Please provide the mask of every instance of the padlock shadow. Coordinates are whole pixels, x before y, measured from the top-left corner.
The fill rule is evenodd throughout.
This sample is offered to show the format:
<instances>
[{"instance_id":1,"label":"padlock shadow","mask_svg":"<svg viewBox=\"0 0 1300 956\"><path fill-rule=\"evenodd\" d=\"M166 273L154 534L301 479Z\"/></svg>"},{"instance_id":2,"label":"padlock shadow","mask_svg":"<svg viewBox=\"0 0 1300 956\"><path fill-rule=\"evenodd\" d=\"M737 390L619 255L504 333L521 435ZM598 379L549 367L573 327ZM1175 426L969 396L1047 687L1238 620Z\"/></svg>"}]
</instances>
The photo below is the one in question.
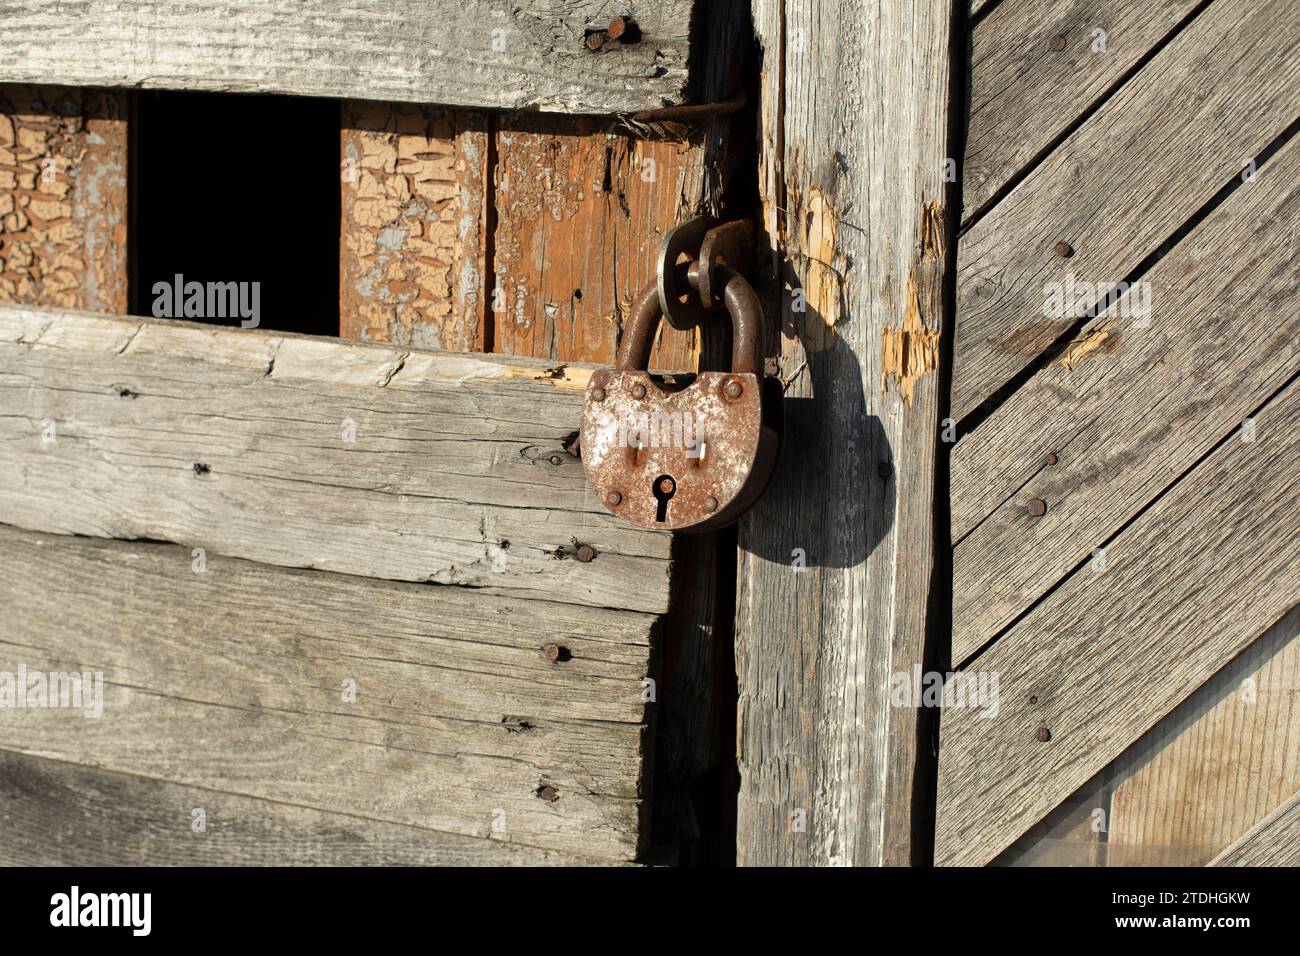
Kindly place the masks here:
<instances>
[{"instance_id":1,"label":"padlock shadow","mask_svg":"<svg viewBox=\"0 0 1300 956\"><path fill-rule=\"evenodd\" d=\"M797 568L849 568L864 562L889 532L895 517L896 489L892 451L881 421L867 411L861 363L845 340L808 304L803 314L783 307L785 337L797 337L803 348L804 362L782 385L784 421L780 458L768 489L741 523L737 541L741 549L765 560Z\"/></svg>"}]
</instances>

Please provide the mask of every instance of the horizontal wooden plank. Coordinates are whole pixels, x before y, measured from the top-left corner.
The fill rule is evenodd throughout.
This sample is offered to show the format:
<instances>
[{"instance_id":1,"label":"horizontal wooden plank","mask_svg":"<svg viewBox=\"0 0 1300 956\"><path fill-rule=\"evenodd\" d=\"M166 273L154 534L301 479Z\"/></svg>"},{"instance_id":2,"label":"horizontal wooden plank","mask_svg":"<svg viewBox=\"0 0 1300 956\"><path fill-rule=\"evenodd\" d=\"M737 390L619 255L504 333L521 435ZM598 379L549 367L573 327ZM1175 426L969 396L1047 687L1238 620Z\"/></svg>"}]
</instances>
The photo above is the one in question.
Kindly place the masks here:
<instances>
[{"instance_id":1,"label":"horizontal wooden plank","mask_svg":"<svg viewBox=\"0 0 1300 956\"><path fill-rule=\"evenodd\" d=\"M603 861L504 842L394 824L147 779L131 775L0 751L0 866L584 866Z\"/></svg>"},{"instance_id":2,"label":"horizontal wooden plank","mask_svg":"<svg viewBox=\"0 0 1300 956\"><path fill-rule=\"evenodd\" d=\"M935 860L942 864L980 864L990 860L1121 753L1300 600L1300 509L1296 508L1294 478L1300 443L1294 423L1300 411L1300 382L1293 382L1256 417L1258 431L1253 442L1230 438L1111 543L1104 572L1082 567L974 662L972 670L998 676L999 704L995 716L974 708L949 708L941 723Z\"/></svg>"},{"instance_id":3,"label":"horizontal wooden plank","mask_svg":"<svg viewBox=\"0 0 1300 956\"><path fill-rule=\"evenodd\" d=\"M601 857L630 859L638 845L646 717L643 679L649 675L652 616L495 597L489 594L274 567L208 554L200 572L191 551L170 545L52 536L0 527L0 576L9 590L0 638L0 670L103 672L102 717L88 720L81 709L8 709L0 726L0 748L200 787L402 824ZM540 799L538 789L550 785L559 792L555 801ZM498 810L505 818L505 836L491 829ZM545 645L564 649L550 660Z\"/></svg>"},{"instance_id":4,"label":"horizontal wooden plank","mask_svg":"<svg viewBox=\"0 0 1300 956\"><path fill-rule=\"evenodd\" d=\"M51 5L40 0L0 0L0 75L9 81L88 86L283 93L505 109L531 109L600 114L644 109L681 101L687 83L692 0L631 1L614 10L597 0L560 0L543 4L510 5L491 0L437 0L395 4L379 0L81 0ZM587 29L605 29L615 13L633 18L640 28L637 42L610 42L594 52L585 41Z\"/></svg>"},{"instance_id":5,"label":"horizontal wooden plank","mask_svg":"<svg viewBox=\"0 0 1300 956\"><path fill-rule=\"evenodd\" d=\"M977 24L971 34L970 103L966 148L962 171L963 218L973 215L1003 186L1056 139L1196 7L1201 0L1027 0L1000 4ZM1067 41L1058 51L1052 41L1059 36Z\"/></svg>"},{"instance_id":6,"label":"horizontal wooden plank","mask_svg":"<svg viewBox=\"0 0 1300 956\"><path fill-rule=\"evenodd\" d=\"M1300 866L1300 792L1297 792L1268 817L1210 862L1210 866L1222 867L1231 866Z\"/></svg>"},{"instance_id":7,"label":"horizontal wooden plank","mask_svg":"<svg viewBox=\"0 0 1300 956\"><path fill-rule=\"evenodd\" d=\"M1014 377L1070 327L1086 309L1058 318L1044 313L1049 286L1067 279L1112 284L1122 281L1296 119L1294 91L1300 83L1300 59L1293 54L1300 37L1300 6L1289 0L1240 0L1213 3L1024 180L964 235L960 243L951 414L959 420ZM1054 254L1054 247L1064 240L1074 251L1068 258Z\"/></svg>"},{"instance_id":8,"label":"horizontal wooden plank","mask_svg":"<svg viewBox=\"0 0 1300 956\"><path fill-rule=\"evenodd\" d=\"M1296 137L1144 276L1145 290L1135 289L1083 329L1079 346L1035 376L953 450L951 487L953 522L953 661L963 662L1120 527L1300 369L1300 291L1295 280L1291 211L1300 206L1300 139ZM1047 514L1033 517L1025 506L1034 499L1047 502Z\"/></svg>"},{"instance_id":9,"label":"horizontal wooden plank","mask_svg":"<svg viewBox=\"0 0 1300 956\"><path fill-rule=\"evenodd\" d=\"M194 324L0 306L0 508L0 522L53 533L167 540L262 562L402 580L450 584L589 605L661 612L667 608L670 535L636 529L609 515L587 487L579 459L567 454L562 442L579 427L586 367L549 367L536 360L434 352ZM577 543L591 544L598 556L586 564L573 559Z\"/></svg>"}]
</instances>

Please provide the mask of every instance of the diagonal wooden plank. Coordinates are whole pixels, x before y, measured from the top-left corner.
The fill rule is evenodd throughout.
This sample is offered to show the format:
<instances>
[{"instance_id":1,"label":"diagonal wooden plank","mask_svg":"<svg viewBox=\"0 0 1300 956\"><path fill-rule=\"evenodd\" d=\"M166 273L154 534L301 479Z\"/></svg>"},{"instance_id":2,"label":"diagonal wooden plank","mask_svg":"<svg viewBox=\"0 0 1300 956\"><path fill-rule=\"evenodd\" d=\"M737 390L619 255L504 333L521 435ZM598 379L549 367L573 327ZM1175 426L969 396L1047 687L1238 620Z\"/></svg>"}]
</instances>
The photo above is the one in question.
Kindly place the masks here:
<instances>
[{"instance_id":1,"label":"diagonal wooden plank","mask_svg":"<svg viewBox=\"0 0 1300 956\"><path fill-rule=\"evenodd\" d=\"M1216 867L1237 866L1300 866L1300 792L1299 791L1207 865Z\"/></svg>"},{"instance_id":2,"label":"diagonal wooden plank","mask_svg":"<svg viewBox=\"0 0 1300 956\"><path fill-rule=\"evenodd\" d=\"M1233 435L1113 542L1104 574L1081 568L974 663L979 672L998 675L999 705L995 717L977 709L949 708L942 717L937 810L936 861L942 864L985 864L1122 752L1300 600L1300 513L1294 479L1300 460L1300 434L1294 426L1300 411L1300 382L1293 382L1259 413L1254 442Z\"/></svg>"},{"instance_id":3,"label":"diagonal wooden plank","mask_svg":"<svg viewBox=\"0 0 1300 956\"><path fill-rule=\"evenodd\" d=\"M1199 16L1025 180L964 235L960 244L952 399L952 415L960 420L1018 373L1087 311L1059 318L1044 314L1048 283L1065 282L1068 274L1091 282L1119 283L1253 158L1278 137L1296 117L1295 90L1300 83L1300 58L1293 53L1300 40L1300 6L1289 0L1244 0L1215 4ZM1068 242L1074 253L1068 259L1053 253L1058 242Z\"/></svg>"},{"instance_id":4,"label":"diagonal wooden plank","mask_svg":"<svg viewBox=\"0 0 1300 956\"><path fill-rule=\"evenodd\" d=\"M1002 3L976 25L971 36L970 101L966 148L962 169L963 219L975 214L1015 175L1055 140L1178 25L1203 0L1031 0Z\"/></svg>"},{"instance_id":5,"label":"diagonal wooden plank","mask_svg":"<svg viewBox=\"0 0 1300 956\"><path fill-rule=\"evenodd\" d=\"M1087 326L1078 346L1030 380L989 419L956 446L952 457L953 565L953 661L960 664L1080 562L1300 368L1300 290L1295 281L1290 235L1300 198L1300 137L1296 137L1142 278L1147 290L1136 288ZM1026 508L1034 500L1046 501L1047 513L1035 518Z\"/></svg>"},{"instance_id":6,"label":"diagonal wooden plank","mask_svg":"<svg viewBox=\"0 0 1300 956\"><path fill-rule=\"evenodd\" d=\"M434 352L166 321L0 306L0 521L42 532L173 541L267 563L394 579L456 585L581 604L657 612L667 609L670 536L633 528L608 515L587 487L579 459L566 453L563 440L578 429L588 368L549 368L541 361ZM598 556L589 563L573 560L577 543L591 544Z\"/></svg>"},{"instance_id":7,"label":"diagonal wooden plank","mask_svg":"<svg viewBox=\"0 0 1300 956\"><path fill-rule=\"evenodd\" d=\"M51 5L41 0L0 0L0 74L10 81L87 86L282 93L493 108L608 113L652 108L682 100L687 85L692 0L627 3L616 10L641 26L635 42L611 42L594 51L587 45L586 31L606 28L615 12L601 0L555 0L541 4L509 4L493 0L434 0L395 4L382 0L81 0Z\"/></svg>"}]
</instances>

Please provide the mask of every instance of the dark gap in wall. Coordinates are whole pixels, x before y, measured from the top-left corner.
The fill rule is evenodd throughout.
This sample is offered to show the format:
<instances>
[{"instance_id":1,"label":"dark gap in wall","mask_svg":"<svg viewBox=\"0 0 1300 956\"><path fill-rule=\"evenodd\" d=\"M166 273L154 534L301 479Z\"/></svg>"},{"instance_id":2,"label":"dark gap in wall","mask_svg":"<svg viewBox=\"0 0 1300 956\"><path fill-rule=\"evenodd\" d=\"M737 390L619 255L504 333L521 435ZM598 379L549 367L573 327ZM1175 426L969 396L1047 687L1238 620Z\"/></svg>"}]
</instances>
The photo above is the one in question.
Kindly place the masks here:
<instances>
[{"instance_id":1,"label":"dark gap in wall","mask_svg":"<svg viewBox=\"0 0 1300 956\"><path fill-rule=\"evenodd\" d=\"M130 160L130 311L134 314L187 319L215 324L337 336L339 327L340 152L338 100L181 92L141 91L135 96ZM174 292L177 274L183 277L179 294Z\"/></svg>"},{"instance_id":2,"label":"dark gap in wall","mask_svg":"<svg viewBox=\"0 0 1300 956\"><path fill-rule=\"evenodd\" d=\"M950 481L951 442L937 440L934 466L933 561L928 601L926 634L922 657L922 671L947 673L951 663L952 591L952 563ZM933 866L937 811L937 787L941 710L922 707L918 709L918 747L913 814L912 865ZM950 396L955 333L958 234L962 207L962 178L959 173L947 187L944 201L946 238L943 289L943 322L941 331L936 436L942 438L950 411ZM952 0L949 52L949 105L946 152L959 170L968 131L971 57L971 25L968 21L969 0Z\"/></svg>"},{"instance_id":3,"label":"dark gap in wall","mask_svg":"<svg viewBox=\"0 0 1300 956\"><path fill-rule=\"evenodd\" d=\"M1055 339L1049 347L1033 359L1029 364L967 415L957 426L958 440L973 431L996 412L1009 398L1032 378L1054 361L1071 345L1087 323L1105 311L1114 301L1113 296L1104 296L1090 309L1078 318ZM1192 215L1125 275L1118 287L1125 288L1138 281L1234 193L1246 181L1241 173L1236 173ZM1254 158L1256 173L1263 169L1271 158L1300 131L1300 116Z\"/></svg>"},{"instance_id":4,"label":"dark gap in wall","mask_svg":"<svg viewBox=\"0 0 1300 956\"><path fill-rule=\"evenodd\" d=\"M1052 140L1020 169L1015 172L985 203L967 217L962 232L970 229L1022 182L1049 156L1057 149L1103 106L1109 99L1141 71L1208 7L1212 0L1203 0L1180 21L1128 70L1102 92L1070 123ZM991 6L981 13L981 18L990 10Z\"/></svg>"}]
</instances>

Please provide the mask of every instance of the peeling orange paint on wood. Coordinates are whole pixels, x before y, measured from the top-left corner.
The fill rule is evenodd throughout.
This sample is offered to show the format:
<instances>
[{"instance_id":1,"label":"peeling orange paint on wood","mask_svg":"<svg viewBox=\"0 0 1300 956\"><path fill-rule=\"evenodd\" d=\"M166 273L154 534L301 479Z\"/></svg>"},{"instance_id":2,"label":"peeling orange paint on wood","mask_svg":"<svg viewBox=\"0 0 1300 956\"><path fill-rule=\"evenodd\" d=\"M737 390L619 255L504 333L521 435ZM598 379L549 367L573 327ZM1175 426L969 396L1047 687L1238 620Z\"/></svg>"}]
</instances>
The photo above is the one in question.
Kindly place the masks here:
<instances>
[{"instance_id":1,"label":"peeling orange paint on wood","mask_svg":"<svg viewBox=\"0 0 1300 956\"><path fill-rule=\"evenodd\" d=\"M340 334L345 337L452 350L483 350L485 298L484 251L488 132L486 116L409 104L348 102L343 105L341 140L341 175L342 185Z\"/></svg>"},{"instance_id":2,"label":"peeling orange paint on wood","mask_svg":"<svg viewBox=\"0 0 1300 956\"><path fill-rule=\"evenodd\" d=\"M882 337L882 392L886 391L891 378L909 406L914 398L916 385L921 378L937 370L939 351L939 332L929 328L923 319L915 275L909 275L907 285L907 298L901 327L885 326Z\"/></svg>"},{"instance_id":3,"label":"peeling orange paint on wood","mask_svg":"<svg viewBox=\"0 0 1300 956\"><path fill-rule=\"evenodd\" d=\"M127 311L126 194L127 130L125 93L29 85L0 85L0 301L118 313Z\"/></svg>"},{"instance_id":4,"label":"peeling orange paint on wood","mask_svg":"<svg viewBox=\"0 0 1300 956\"><path fill-rule=\"evenodd\" d=\"M519 115L503 120L496 138L495 202L497 221L494 264L499 308L493 312L495 350L504 353L606 364L612 362L631 301L654 275L655 254L667 230L697 212L705 186L701 147L687 143L635 138L609 129L607 123L592 118ZM695 370L699 351L696 331L679 332L662 324L650 365L667 370Z\"/></svg>"}]
</instances>

